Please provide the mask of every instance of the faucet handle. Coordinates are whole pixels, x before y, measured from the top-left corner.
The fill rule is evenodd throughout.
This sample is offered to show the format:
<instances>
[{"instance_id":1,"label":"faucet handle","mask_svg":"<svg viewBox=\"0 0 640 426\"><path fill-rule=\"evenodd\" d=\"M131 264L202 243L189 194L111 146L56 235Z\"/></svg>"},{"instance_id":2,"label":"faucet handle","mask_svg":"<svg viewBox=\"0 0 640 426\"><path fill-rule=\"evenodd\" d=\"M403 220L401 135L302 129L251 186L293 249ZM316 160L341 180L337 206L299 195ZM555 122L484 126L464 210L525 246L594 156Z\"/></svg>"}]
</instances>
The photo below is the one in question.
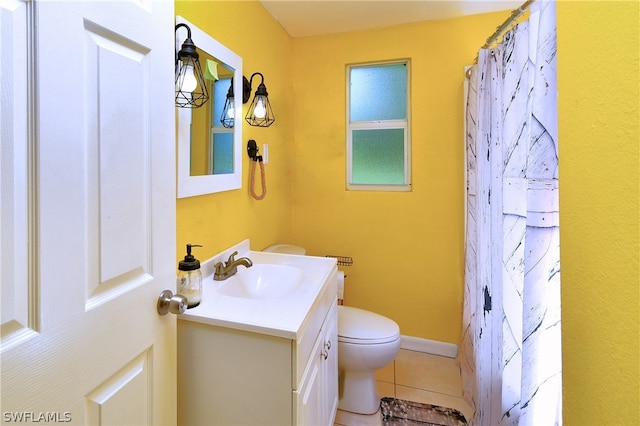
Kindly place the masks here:
<instances>
[{"instance_id":1,"label":"faucet handle","mask_svg":"<svg viewBox=\"0 0 640 426\"><path fill-rule=\"evenodd\" d=\"M235 255L239 254L238 253L238 251L234 251L229 257L227 261L227 265L234 262L235 260Z\"/></svg>"}]
</instances>

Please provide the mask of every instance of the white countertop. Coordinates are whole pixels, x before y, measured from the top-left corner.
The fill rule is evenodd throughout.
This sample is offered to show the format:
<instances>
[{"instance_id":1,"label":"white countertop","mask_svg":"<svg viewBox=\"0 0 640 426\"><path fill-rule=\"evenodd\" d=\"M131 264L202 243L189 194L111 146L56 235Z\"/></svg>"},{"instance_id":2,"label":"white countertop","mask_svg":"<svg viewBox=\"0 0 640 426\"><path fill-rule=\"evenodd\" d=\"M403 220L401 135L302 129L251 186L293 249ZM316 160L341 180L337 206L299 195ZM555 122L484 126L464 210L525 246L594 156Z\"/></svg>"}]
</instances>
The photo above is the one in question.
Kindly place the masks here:
<instances>
[{"instance_id":1,"label":"white countertop","mask_svg":"<svg viewBox=\"0 0 640 426\"><path fill-rule=\"evenodd\" d=\"M245 240L240 243L222 252L202 263L203 287L202 301L199 306L189 309L183 314L178 316L178 321L190 321L287 338L295 340L299 338L308 315L317 302L331 275L336 273L337 269L335 258L270 253L250 250L250 240ZM217 290L226 282L213 280L214 264L220 261L226 261L233 251L239 251L235 258L248 257L255 264L266 263L297 267L304 271L303 283L291 294L279 299L251 299L221 295ZM238 266L239 270L245 266Z\"/></svg>"}]
</instances>

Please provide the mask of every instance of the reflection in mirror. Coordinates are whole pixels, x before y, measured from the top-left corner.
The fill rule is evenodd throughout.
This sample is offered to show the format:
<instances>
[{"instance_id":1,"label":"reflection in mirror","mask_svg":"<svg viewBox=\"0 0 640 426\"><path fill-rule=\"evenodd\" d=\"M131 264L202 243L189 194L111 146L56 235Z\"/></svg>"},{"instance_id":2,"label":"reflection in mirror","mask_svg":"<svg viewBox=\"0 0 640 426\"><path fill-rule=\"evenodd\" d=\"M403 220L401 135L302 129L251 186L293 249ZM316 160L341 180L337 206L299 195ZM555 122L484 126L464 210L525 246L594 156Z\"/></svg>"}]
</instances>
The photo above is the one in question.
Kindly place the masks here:
<instances>
[{"instance_id":1,"label":"reflection in mirror","mask_svg":"<svg viewBox=\"0 0 640 426\"><path fill-rule=\"evenodd\" d=\"M232 93L242 93L242 58L217 41L193 24L181 17L176 17L176 23L185 23L191 28L192 38L198 49L199 59L210 96L209 102L198 108L177 108L178 166L178 198L230 190L240 189L242 180L241 159L242 125L226 127L222 124L222 114L228 94L233 85ZM241 123L241 107L229 111L230 117L226 117L228 122ZM178 32L175 42L181 42L185 35Z\"/></svg>"},{"instance_id":2,"label":"reflection in mirror","mask_svg":"<svg viewBox=\"0 0 640 426\"><path fill-rule=\"evenodd\" d=\"M227 96L232 83L234 69L208 53L197 48L202 66L205 79L210 96L210 101L202 107L192 110L190 166L190 176L198 176L214 174L226 174L233 173L233 128L224 127L222 121L222 114Z\"/></svg>"}]
</instances>

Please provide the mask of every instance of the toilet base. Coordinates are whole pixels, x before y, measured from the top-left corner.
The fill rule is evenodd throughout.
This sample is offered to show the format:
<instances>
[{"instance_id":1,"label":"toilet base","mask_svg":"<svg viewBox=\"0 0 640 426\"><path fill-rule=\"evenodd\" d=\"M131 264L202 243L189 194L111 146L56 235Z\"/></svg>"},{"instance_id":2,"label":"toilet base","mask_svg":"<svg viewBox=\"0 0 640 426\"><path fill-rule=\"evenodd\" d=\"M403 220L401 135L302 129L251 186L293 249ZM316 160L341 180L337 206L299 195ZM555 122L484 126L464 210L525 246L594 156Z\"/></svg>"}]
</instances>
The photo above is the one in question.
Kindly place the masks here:
<instances>
[{"instance_id":1,"label":"toilet base","mask_svg":"<svg viewBox=\"0 0 640 426\"><path fill-rule=\"evenodd\" d=\"M353 371L342 370L340 373L340 391L338 409L355 413L368 415L376 413L380 407L380 399L377 390L374 371L363 371L361 370Z\"/></svg>"}]
</instances>

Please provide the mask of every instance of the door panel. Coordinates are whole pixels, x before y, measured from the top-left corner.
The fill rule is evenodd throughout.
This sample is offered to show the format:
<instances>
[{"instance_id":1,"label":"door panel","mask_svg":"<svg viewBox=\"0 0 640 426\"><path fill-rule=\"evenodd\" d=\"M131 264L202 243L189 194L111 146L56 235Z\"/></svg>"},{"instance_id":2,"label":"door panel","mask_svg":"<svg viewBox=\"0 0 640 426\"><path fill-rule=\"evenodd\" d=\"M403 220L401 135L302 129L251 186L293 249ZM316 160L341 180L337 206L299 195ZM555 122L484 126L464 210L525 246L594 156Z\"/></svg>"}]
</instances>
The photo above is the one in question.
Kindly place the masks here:
<instances>
[{"instance_id":1,"label":"door panel","mask_svg":"<svg viewBox=\"0 0 640 426\"><path fill-rule=\"evenodd\" d=\"M95 223L93 238L88 239L87 244L93 243L98 262L96 274L98 278L88 290L90 307L99 299L103 302L118 294L126 291L130 287L142 284L150 279L150 269L151 237L149 215L152 189L148 165L151 140L149 117L151 117L148 88L145 84L144 77L149 71L149 49L95 24L85 22L88 74L97 79L89 84L87 90L93 92L91 109L96 115L97 127L90 122L87 129L92 141L86 161L95 190L89 195L93 201L86 207L88 214L87 222ZM126 120L129 116L141 118L138 120ZM121 90L111 90L115 86Z\"/></svg>"},{"instance_id":2,"label":"door panel","mask_svg":"<svg viewBox=\"0 0 640 426\"><path fill-rule=\"evenodd\" d=\"M8 0L0 3L0 40L2 44L0 52L0 131L2 138L0 161L0 188L1 192L0 215L0 250L2 254L2 263L0 269L1 296L0 301L1 336L3 345L7 346L33 333L33 307L29 302L30 290L28 284L28 265L26 261L28 254L27 236L28 232L28 191L27 187L28 160L27 141L28 137L27 114L27 75L24 71L27 67L27 7L24 2L16 0Z\"/></svg>"},{"instance_id":3,"label":"door panel","mask_svg":"<svg viewBox=\"0 0 640 426\"><path fill-rule=\"evenodd\" d=\"M10 328L15 319L2 317L2 416L60 416L74 424L175 424L175 315L158 316L155 301L162 289L175 289L175 166L173 87L174 3L160 0L156 2L89 2L50 1L21 3L28 25L24 36L33 58L25 68L32 71L27 77L33 88L27 99L34 110L23 143L27 148L27 177L12 176L27 193L26 239L29 247L27 259L14 257L2 241L3 293L6 268L19 270L20 261L27 265L26 278L15 273L10 287L26 289L29 327L36 331L17 338L19 332ZM19 202L20 190L7 191L3 182L3 205L6 194ZM2 33L2 51L7 39ZM6 145L3 131L3 159Z\"/></svg>"},{"instance_id":4,"label":"door panel","mask_svg":"<svg viewBox=\"0 0 640 426\"><path fill-rule=\"evenodd\" d=\"M108 379L87 395L87 424L106 425L126 424L137 425L151 424L151 415L148 394L152 393L149 366L152 357L148 350L139 356Z\"/></svg>"}]
</instances>

